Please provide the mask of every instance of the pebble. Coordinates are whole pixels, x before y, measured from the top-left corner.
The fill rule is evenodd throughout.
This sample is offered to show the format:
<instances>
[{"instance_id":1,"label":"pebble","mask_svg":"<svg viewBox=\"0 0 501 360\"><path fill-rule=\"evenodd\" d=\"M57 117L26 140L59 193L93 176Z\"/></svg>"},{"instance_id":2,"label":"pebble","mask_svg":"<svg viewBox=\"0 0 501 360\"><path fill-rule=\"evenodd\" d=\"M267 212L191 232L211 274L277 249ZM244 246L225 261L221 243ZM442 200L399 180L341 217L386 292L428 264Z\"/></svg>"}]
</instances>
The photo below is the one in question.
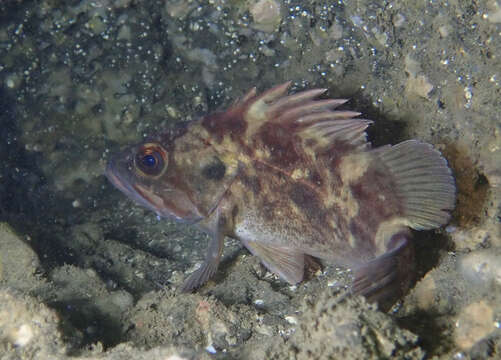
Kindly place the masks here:
<instances>
[{"instance_id":1,"label":"pebble","mask_svg":"<svg viewBox=\"0 0 501 360\"><path fill-rule=\"evenodd\" d=\"M23 324L18 328L11 331L8 335L9 340L11 341L14 346L19 347L23 347L27 345L32 339L34 334L32 329L29 325L25 324Z\"/></svg>"},{"instance_id":2,"label":"pebble","mask_svg":"<svg viewBox=\"0 0 501 360\"><path fill-rule=\"evenodd\" d=\"M501 6L495 1L491 1L493 2L489 2L488 6L489 12L485 14L484 15L483 17L492 23L501 23Z\"/></svg>"},{"instance_id":3,"label":"pebble","mask_svg":"<svg viewBox=\"0 0 501 360\"><path fill-rule=\"evenodd\" d=\"M495 330L493 310L491 306L483 300L478 302L470 304L461 311L457 318L455 333L455 341L458 347L464 350L468 350L474 346L478 342L489 335Z\"/></svg>"},{"instance_id":4,"label":"pebble","mask_svg":"<svg viewBox=\"0 0 501 360\"><path fill-rule=\"evenodd\" d=\"M132 39L132 35L130 26L123 24L120 28L117 35L117 40L131 41Z\"/></svg>"},{"instance_id":5,"label":"pebble","mask_svg":"<svg viewBox=\"0 0 501 360\"><path fill-rule=\"evenodd\" d=\"M133 296L129 293L125 291L121 290L123 291L117 291L113 293L110 297L110 301L115 305L120 308L121 311L125 311L133 306L134 300Z\"/></svg>"},{"instance_id":6,"label":"pebble","mask_svg":"<svg viewBox=\"0 0 501 360\"><path fill-rule=\"evenodd\" d=\"M249 10L254 20L254 28L266 32L272 32L276 30L281 21L281 10L280 3L274 0L260 0L251 6Z\"/></svg>"},{"instance_id":7,"label":"pebble","mask_svg":"<svg viewBox=\"0 0 501 360\"><path fill-rule=\"evenodd\" d=\"M435 299L437 287L435 281L432 276L428 274L417 284L413 291L415 296L417 305L420 309L427 310L431 308L435 303Z\"/></svg>"},{"instance_id":8,"label":"pebble","mask_svg":"<svg viewBox=\"0 0 501 360\"><path fill-rule=\"evenodd\" d=\"M474 284L483 286L487 288L493 283L497 285L501 285L501 248L492 248L488 249L474 251L464 256L460 260L460 270L465 278Z\"/></svg>"},{"instance_id":9,"label":"pebble","mask_svg":"<svg viewBox=\"0 0 501 360\"><path fill-rule=\"evenodd\" d=\"M411 93L423 98L428 98L428 94L432 91L434 87L429 81L427 77L423 75L418 75L417 77L409 76L409 77L406 83L406 92Z\"/></svg>"},{"instance_id":10,"label":"pebble","mask_svg":"<svg viewBox=\"0 0 501 360\"><path fill-rule=\"evenodd\" d=\"M209 345L204 349L211 354L216 354L217 352L213 345L211 345L213 344Z\"/></svg>"},{"instance_id":11,"label":"pebble","mask_svg":"<svg viewBox=\"0 0 501 360\"><path fill-rule=\"evenodd\" d=\"M12 73L8 75L7 75L5 79L5 85L10 89L14 89L18 88L22 81L22 78L16 73Z\"/></svg>"},{"instance_id":12,"label":"pebble","mask_svg":"<svg viewBox=\"0 0 501 360\"><path fill-rule=\"evenodd\" d=\"M261 299L256 299L254 302L254 303L256 306L260 306L264 305L264 301Z\"/></svg>"}]
</instances>

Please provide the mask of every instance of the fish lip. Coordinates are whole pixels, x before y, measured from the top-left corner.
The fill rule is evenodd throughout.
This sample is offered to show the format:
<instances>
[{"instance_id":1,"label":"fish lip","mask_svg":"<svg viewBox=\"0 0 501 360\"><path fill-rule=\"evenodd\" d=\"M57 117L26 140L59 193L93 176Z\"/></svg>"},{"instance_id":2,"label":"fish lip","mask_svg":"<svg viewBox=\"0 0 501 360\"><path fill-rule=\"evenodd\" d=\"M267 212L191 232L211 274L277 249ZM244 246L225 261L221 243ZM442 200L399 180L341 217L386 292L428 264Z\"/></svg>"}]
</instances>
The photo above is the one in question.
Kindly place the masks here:
<instances>
[{"instance_id":1,"label":"fish lip","mask_svg":"<svg viewBox=\"0 0 501 360\"><path fill-rule=\"evenodd\" d=\"M122 192L129 198L137 202L141 205L154 210L157 214L161 214L161 211L152 206L152 204L139 193L137 191L131 183L125 178L120 170L116 168L115 159L111 159L106 166L105 175L112 185Z\"/></svg>"},{"instance_id":2,"label":"fish lip","mask_svg":"<svg viewBox=\"0 0 501 360\"><path fill-rule=\"evenodd\" d=\"M183 224L192 225L197 223L203 220L203 216L196 217L191 219L177 216L165 209L159 208L155 206L155 202L147 198L144 191L129 182L122 173L116 166L115 159L110 159L105 170L105 175L111 184L126 195L130 199L142 206L153 211L157 215L164 218L170 219Z\"/></svg>"},{"instance_id":3,"label":"fish lip","mask_svg":"<svg viewBox=\"0 0 501 360\"><path fill-rule=\"evenodd\" d=\"M126 185L126 184L119 175L120 172L115 171L115 161L114 159L110 159L107 164L105 171L105 175L111 184L118 188L121 191L127 194L127 195L133 191L131 187Z\"/></svg>"}]
</instances>

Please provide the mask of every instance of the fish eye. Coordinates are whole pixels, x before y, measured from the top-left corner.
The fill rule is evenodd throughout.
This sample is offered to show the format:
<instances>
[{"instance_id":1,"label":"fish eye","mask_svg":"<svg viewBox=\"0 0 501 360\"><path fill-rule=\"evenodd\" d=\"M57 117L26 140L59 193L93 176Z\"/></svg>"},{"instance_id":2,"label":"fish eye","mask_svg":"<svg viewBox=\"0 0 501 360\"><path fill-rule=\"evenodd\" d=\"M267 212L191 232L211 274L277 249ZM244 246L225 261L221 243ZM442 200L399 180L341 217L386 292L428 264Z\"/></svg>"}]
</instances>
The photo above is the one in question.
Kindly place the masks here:
<instances>
[{"instance_id":1,"label":"fish eye","mask_svg":"<svg viewBox=\"0 0 501 360\"><path fill-rule=\"evenodd\" d=\"M157 144L149 143L141 146L135 156L134 161L135 167L140 176L155 177L161 176L164 172L167 166L167 153L163 147Z\"/></svg>"},{"instance_id":2,"label":"fish eye","mask_svg":"<svg viewBox=\"0 0 501 360\"><path fill-rule=\"evenodd\" d=\"M157 159L154 155L150 154L147 154L143 156L141 160L141 163L146 167L152 168L156 166L158 162L157 163Z\"/></svg>"}]
</instances>

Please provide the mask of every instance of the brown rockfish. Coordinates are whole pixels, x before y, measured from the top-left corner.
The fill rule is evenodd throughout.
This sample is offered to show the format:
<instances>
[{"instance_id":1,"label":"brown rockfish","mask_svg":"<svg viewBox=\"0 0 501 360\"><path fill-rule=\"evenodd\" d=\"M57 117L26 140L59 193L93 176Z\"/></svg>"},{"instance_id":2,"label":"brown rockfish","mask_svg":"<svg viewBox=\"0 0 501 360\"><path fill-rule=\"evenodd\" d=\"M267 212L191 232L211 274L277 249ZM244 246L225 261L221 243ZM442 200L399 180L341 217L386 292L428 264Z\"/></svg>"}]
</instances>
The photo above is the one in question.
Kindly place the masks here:
<instances>
[{"instance_id":1,"label":"brown rockfish","mask_svg":"<svg viewBox=\"0 0 501 360\"><path fill-rule=\"evenodd\" d=\"M357 118L361 113L334 109L347 101L339 99L317 99L326 89L315 89L288 95L289 82L259 94L253 89L226 110L206 116L188 125L129 148L111 159L105 172L109 180L129 197L163 217L194 224L211 236L206 261L186 280L183 290L189 291L203 284L216 272L221 256L225 236L239 239L251 253L259 257L265 267L291 284L302 281L306 265L312 257L354 269L353 292L380 299L400 293L407 287L412 276L413 251L409 229L423 230L436 228L447 223L455 203L455 182L446 161L431 145L414 140L372 149L364 131L373 121Z\"/></svg>"}]
</instances>

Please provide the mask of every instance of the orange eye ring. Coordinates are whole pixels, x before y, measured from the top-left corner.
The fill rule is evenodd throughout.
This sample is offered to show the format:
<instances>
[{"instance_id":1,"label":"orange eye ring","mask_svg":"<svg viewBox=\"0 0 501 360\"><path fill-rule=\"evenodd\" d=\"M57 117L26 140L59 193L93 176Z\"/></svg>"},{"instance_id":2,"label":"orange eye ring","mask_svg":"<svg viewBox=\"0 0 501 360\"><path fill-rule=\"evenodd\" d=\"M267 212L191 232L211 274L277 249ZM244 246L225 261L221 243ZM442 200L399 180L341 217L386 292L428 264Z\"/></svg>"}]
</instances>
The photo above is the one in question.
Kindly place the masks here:
<instances>
[{"instance_id":1,"label":"orange eye ring","mask_svg":"<svg viewBox=\"0 0 501 360\"><path fill-rule=\"evenodd\" d=\"M167 151L160 145L156 143L146 143L139 148L134 158L134 167L137 174L142 177L155 179L161 177L166 171L168 164L168 160Z\"/></svg>"}]
</instances>

